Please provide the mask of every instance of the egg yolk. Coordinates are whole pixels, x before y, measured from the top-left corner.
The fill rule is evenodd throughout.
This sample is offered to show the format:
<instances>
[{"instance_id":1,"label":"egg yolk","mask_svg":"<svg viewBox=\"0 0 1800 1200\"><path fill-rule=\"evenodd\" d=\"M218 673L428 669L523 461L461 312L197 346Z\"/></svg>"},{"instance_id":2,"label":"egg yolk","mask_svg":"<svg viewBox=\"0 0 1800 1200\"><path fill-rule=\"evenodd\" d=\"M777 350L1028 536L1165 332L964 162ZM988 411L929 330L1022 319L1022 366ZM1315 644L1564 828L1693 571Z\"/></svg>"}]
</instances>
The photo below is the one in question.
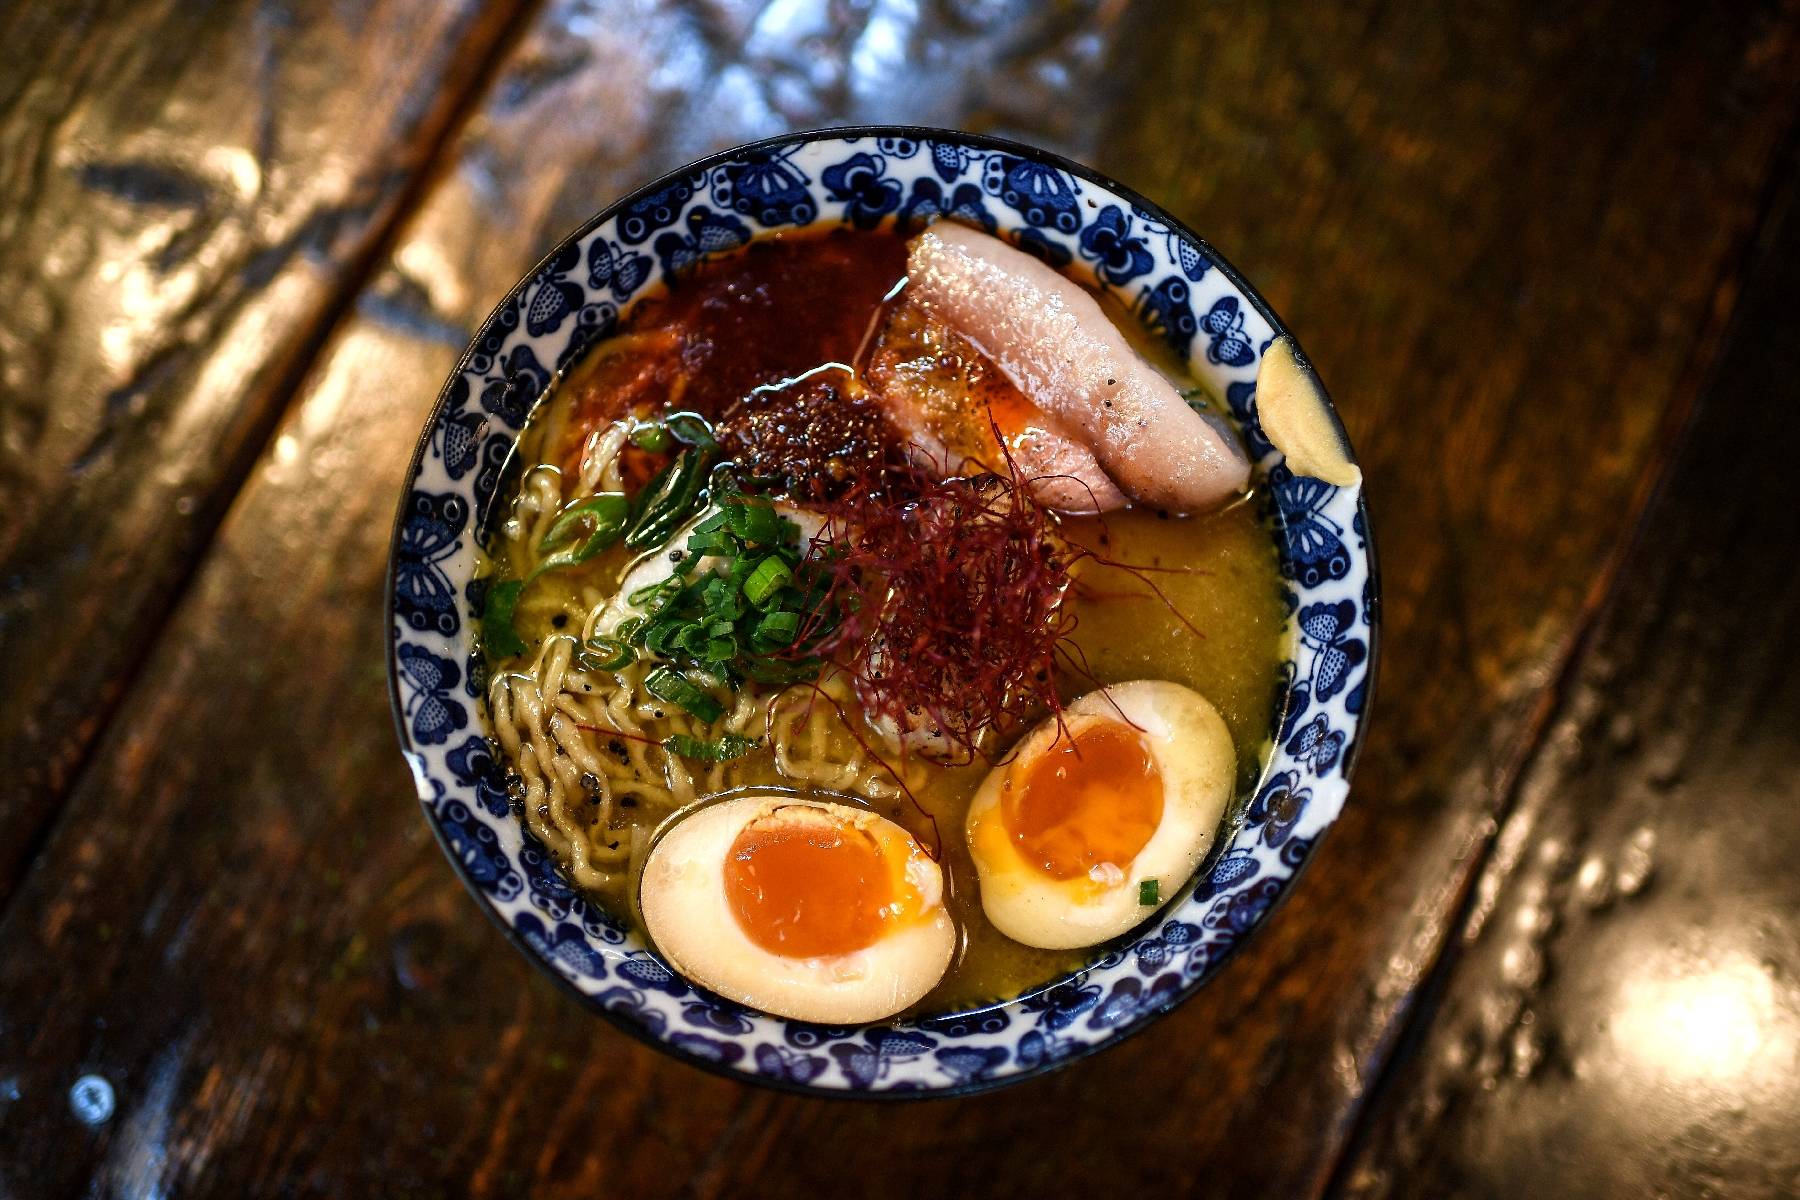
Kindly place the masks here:
<instances>
[{"instance_id":1,"label":"egg yolk","mask_svg":"<svg viewBox=\"0 0 1800 1200\"><path fill-rule=\"evenodd\" d=\"M1017 763L1006 778L1000 805L1002 821L1026 861L1053 878L1064 880L1088 876L1093 868L1107 864L1124 869L1145 846L1160 824L1164 805L1161 772L1136 729L1107 720L1059 737L1047 752Z\"/></svg>"},{"instance_id":2,"label":"egg yolk","mask_svg":"<svg viewBox=\"0 0 1800 1200\"><path fill-rule=\"evenodd\" d=\"M827 819L798 821L777 816L748 822L735 839L724 864L724 889L730 908L747 937L762 949L784 957L805 958L840 955L866 948L880 937L895 890L887 862L874 838L862 830Z\"/></svg>"}]
</instances>

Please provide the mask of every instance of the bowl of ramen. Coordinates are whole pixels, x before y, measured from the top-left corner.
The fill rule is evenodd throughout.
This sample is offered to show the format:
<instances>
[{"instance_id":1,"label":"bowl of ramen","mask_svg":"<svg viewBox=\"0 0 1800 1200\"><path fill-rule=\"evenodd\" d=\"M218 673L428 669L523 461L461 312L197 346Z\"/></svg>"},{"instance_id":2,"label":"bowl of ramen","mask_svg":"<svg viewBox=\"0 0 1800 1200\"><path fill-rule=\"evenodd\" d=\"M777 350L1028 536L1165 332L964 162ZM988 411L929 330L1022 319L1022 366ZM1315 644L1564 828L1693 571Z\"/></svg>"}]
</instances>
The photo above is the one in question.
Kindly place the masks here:
<instances>
[{"instance_id":1,"label":"bowl of ramen","mask_svg":"<svg viewBox=\"0 0 1800 1200\"><path fill-rule=\"evenodd\" d=\"M502 301L451 373L419 442L398 516L390 575L389 648L394 714L427 820L476 899L522 952L619 1027L696 1065L775 1086L841 1096L964 1092L1018 1081L1115 1042L1192 995L1268 917L1343 806L1369 702L1378 599L1360 473L1317 375L1269 308L1213 249L1147 200L1075 163L1007 141L948 131L884 127L811 132L728 150L642 187L571 234Z\"/></svg>"}]
</instances>

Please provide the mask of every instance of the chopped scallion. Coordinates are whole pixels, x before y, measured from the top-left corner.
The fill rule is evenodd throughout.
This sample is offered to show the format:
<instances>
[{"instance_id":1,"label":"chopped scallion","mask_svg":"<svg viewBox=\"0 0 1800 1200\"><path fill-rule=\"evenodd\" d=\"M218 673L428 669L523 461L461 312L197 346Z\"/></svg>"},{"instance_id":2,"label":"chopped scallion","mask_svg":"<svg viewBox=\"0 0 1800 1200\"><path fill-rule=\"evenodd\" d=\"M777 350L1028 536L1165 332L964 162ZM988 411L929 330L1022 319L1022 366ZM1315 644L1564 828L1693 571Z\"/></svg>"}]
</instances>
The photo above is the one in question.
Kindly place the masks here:
<instances>
[{"instance_id":1,"label":"chopped scallion","mask_svg":"<svg viewBox=\"0 0 1800 1200\"><path fill-rule=\"evenodd\" d=\"M669 469L657 477L634 502L636 513L624 535L626 544L635 549L661 546L670 539L692 513L705 481L705 472L715 448L710 446L696 447L683 450Z\"/></svg>"},{"instance_id":2,"label":"chopped scallion","mask_svg":"<svg viewBox=\"0 0 1800 1200\"><path fill-rule=\"evenodd\" d=\"M589 639L583 649L576 654L576 662L585 670L615 671L631 664L637 656L634 648L625 642L601 636L596 636Z\"/></svg>"},{"instance_id":3,"label":"chopped scallion","mask_svg":"<svg viewBox=\"0 0 1800 1200\"><path fill-rule=\"evenodd\" d=\"M487 592L481 624L482 639L489 654L501 656L511 656L525 653L528 647L514 627L514 612L524 586L524 580L509 579L492 583Z\"/></svg>"},{"instance_id":4,"label":"chopped scallion","mask_svg":"<svg viewBox=\"0 0 1800 1200\"><path fill-rule=\"evenodd\" d=\"M540 551L546 551L561 545L565 547L542 560L532 573L530 579L548 571L583 563L618 541L623 531L629 508L627 500L622 494L606 493L578 503L561 514L552 524L540 545Z\"/></svg>"},{"instance_id":5,"label":"chopped scallion","mask_svg":"<svg viewBox=\"0 0 1800 1200\"><path fill-rule=\"evenodd\" d=\"M1160 901L1160 879L1151 878L1139 881L1138 901L1141 906L1149 907L1158 905Z\"/></svg>"},{"instance_id":6,"label":"chopped scallion","mask_svg":"<svg viewBox=\"0 0 1800 1200\"><path fill-rule=\"evenodd\" d=\"M656 453L666 452L672 444L672 439L667 429L657 424L646 424L640 426L632 432L630 440L634 446L647 452Z\"/></svg>"},{"instance_id":7,"label":"chopped scallion","mask_svg":"<svg viewBox=\"0 0 1800 1200\"><path fill-rule=\"evenodd\" d=\"M742 585L743 594L754 604L761 606L792 579L792 571L778 555L770 555L757 564Z\"/></svg>"},{"instance_id":8,"label":"chopped scallion","mask_svg":"<svg viewBox=\"0 0 1800 1200\"><path fill-rule=\"evenodd\" d=\"M703 722L710 723L718 719L724 712L721 703L678 671L668 667L658 665L645 676L644 685L651 695L680 707Z\"/></svg>"},{"instance_id":9,"label":"chopped scallion","mask_svg":"<svg viewBox=\"0 0 1800 1200\"><path fill-rule=\"evenodd\" d=\"M673 597L680 589L679 580L666 578L631 592L626 599L632 606L654 613L667 600Z\"/></svg>"},{"instance_id":10,"label":"chopped scallion","mask_svg":"<svg viewBox=\"0 0 1800 1200\"><path fill-rule=\"evenodd\" d=\"M697 532L689 536L686 547L691 558L731 551L734 547L729 535L722 532L701 533Z\"/></svg>"},{"instance_id":11,"label":"chopped scallion","mask_svg":"<svg viewBox=\"0 0 1800 1200\"><path fill-rule=\"evenodd\" d=\"M747 499L727 505L724 511L727 515L731 532L748 543L764 546L778 544L782 531L782 520L768 501L757 499Z\"/></svg>"},{"instance_id":12,"label":"chopped scallion","mask_svg":"<svg viewBox=\"0 0 1800 1200\"><path fill-rule=\"evenodd\" d=\"M661 657L668 657L678 649L675 640L684 628L678 621L659 621L650 625L644 632L641 645L652 654Z\"/></svg>"},{"instance_id":13,"label":"chopped scallion","mask_svg":"<svg viewBox=\"0 0 1800 1200\"><path fill-rule=\"evenodd\" d=\"M789 645L798 633L801 614L788 610L779 610L768 614L762 618L756 629L756 636L765 642L776 645Z\"/></svg>"},{"instance_id":14,"label":"chopped scallion","mask_svg":"<svg viewBox=\"0 0 1800 1200\"><path fill-rule=\"evenodd\" d=\"M716 446L716 439L711 425L696 413L680 412L668 416L663 423L669 433L684 444L695 447L708 448Z\"/></svg>"},{"instance_id":15,"label":"chopped scallion","mask_svg":"<svg viewBox=\"0 0 1800 1200\"><path fill-rule=\"evenodd\" d=\"M722 510L702 520L695 525L692 531L693 535L703 535L726 531L728 524L728 513Z\"/></svg>"},{"instance_id":16,"label":"chopped scallion","mask_svg":"<svg viewBox=\"0 0 1800 1200\"><path fill-rule=\"evenodd\" d=\"M547 552L579 538L583 538L602 528L621 529L629 507L628 502L622 494L606 493L576 503L564 510L553 522L540 543L540 551Z\"/></svg>"}]
</instances>

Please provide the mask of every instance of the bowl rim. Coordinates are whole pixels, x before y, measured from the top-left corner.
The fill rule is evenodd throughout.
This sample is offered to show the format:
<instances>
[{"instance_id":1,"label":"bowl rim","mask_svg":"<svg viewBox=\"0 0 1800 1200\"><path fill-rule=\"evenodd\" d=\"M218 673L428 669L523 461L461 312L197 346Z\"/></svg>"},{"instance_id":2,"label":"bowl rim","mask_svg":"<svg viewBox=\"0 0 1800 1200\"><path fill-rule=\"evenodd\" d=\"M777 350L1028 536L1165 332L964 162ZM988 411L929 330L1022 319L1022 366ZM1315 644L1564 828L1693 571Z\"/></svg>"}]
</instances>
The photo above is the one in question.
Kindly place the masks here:
<instances>
[{"instance_id":1,"label":"bowl rim","mask_svg":"<svg viewBox=\"0 0 1800 1200\"><path fill-rule=\"evenodd\" d=\"M1096 169L1052 151L1004 137L949 128L909 124L858 124L808 128L729 146L666 171L624 193L557 239L531 267L507 288L460 353L430 407L402 480L384 575L383 632L390 713L403 758L411 743L396 663L398 649L396 572L410 494L457 379L467 370L482 335L519 292L564 251L631 204L693 174L746 155L823 141L891 138L950 142L1006 153L1052 167L1104 189L1143 210L1193 244L1270 326L1276 337L1287 337L1302 362L1312 365L1300 342L1242 273L1209 242L1154 201ZM517 952L587 1010L637 1041L687 1065L747 1087L762 1087L789 1094L846 1101L900 1102L965 1097L1033 1082L1116 1046L1153 1026L1210 983L1284 904L1310 866L1341 811L1319 830L1314 842L1247 936L1232 939L1206 974L1188 981L1144 1010L1134 1021L1065 1055L1001 1076L921 1089L856 1089L822 1086L746 1072L702 1056L626 1020L552 968L491 903L451 845L440 822L427 818L432 837L477 906ZM1357 498L1368 584L1366 611L1368 650L1363 707L1343 767L1347 806L1379 686L1382 611L1379 562L1365 479ZM1359 461L1329 392L1318 379L1329 417L1351 463ZM1068 982L1065 975L1010 999L967 1011L977 1013L1013 1004ZM1292 693L1289 687L1275 723L1279 732Z\"/></svg>"}]
</instances>

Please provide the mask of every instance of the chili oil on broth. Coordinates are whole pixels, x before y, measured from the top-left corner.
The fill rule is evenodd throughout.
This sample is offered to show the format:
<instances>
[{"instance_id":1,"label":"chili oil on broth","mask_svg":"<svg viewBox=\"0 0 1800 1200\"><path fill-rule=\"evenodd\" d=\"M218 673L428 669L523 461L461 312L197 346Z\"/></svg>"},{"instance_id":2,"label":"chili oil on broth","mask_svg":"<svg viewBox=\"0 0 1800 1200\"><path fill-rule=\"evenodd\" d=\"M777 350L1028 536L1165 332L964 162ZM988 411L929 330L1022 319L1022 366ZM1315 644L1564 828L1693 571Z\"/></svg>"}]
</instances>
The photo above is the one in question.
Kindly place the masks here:
<instances>
[{"instance_id":1,"label":"chili oil on broth","mask_svg":"<svg viewBox=\"0 0 1800 1200\"><path fill-rule=\"evenodd\" d=\"M490 577L522 578L537 564L536 543L573 483L586 433L616 421L692 410L716 424L737 459L759 475L786 466L825 489L887 460L896 447L879 411L822 364L854 362L905 267L904 241L896 233L838 231L767 237L669 280L637 303L619 329L553 382L519 439L489 542ZM559 830L582 827L597 856L570 882L642 931L635 904L638 871L658 830L711 798L759 791L858 803L903 826L938 856L959 943L950 969L916 1009L952 1012L1031 991L1081 966L1098 952L1033 950L1002 936L985 918L962 828L966 809L990 763L944 767L884 750L875 762L863 751L881 738L859 715L848 680L827 678L823 685L857 726L849 730L829 706L790 696L767 729L766 691L749 703L720 691L727 715L709 725L643 693L643 659L617 672L572 672L562 710L544 712L592 761L538 768L576 778L603 773L607 801L591 803L593 788L553 813L542 795L514 793L515 805L566 875L577 875ZM1082 665L1057 682L1065 699L1103 684L1150 677L1182 683L1212 700L1229 727L1238 756L1240 798L1258 777L1269 752L1285 627L1273 531L1250 501L1200 517L1174 517L1137 507L1060 522L1068 541L1093 553L1074 569L1072 659ZM642 555L619 545L583 564L548 573L526 590L514 616L527 653L487 659L491 681L543 671L555 643L569 643ZM681 762L648 743L678 732L706 738L723 732L767 737L755 751L727 763ZM656 457L627 448L617 461L617 482L630 492L659 467ZM501 739L511 778L519 775L524 746ZM1139 574L1099 560L1156 568Z\"/></svg>"}]
</instances>

